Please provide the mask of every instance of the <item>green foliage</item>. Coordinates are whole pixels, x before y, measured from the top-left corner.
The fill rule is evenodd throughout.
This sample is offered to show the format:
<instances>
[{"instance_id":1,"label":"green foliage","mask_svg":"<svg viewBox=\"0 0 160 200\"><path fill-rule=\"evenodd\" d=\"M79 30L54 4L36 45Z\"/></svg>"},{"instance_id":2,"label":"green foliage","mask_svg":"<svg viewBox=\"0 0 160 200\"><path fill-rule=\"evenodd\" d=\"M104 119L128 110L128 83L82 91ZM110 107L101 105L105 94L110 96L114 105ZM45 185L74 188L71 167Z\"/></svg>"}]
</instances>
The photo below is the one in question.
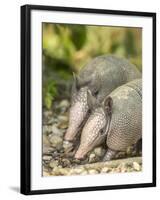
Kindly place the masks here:
<instances>
[{"instance_id":1,"label":"green foliage","mask_svg":"<svg viewBox=\"0 0 160 200\"><path fill-rule=\"evenodd\" d=\"M76 50L80 50L82 48L86 41L87 37L87 33L86 28L85 26L78 25L76 26L70 26L71 32L71 39L76 48Z\"/></svg>"},{"instance_id":2,"label":"green foliage","mask_svg":"<svg viewBox=\"0 0 160 200\"><path fill-rule=\"evenodd\" d=\"M109 27L105 26L89 26L79 25L57 24L43 23L43 103L46 108L50 109L55 98L60 98L63 94L67 95L69 84L72 80L72 74L73 70L76 73L88 62L94 57L105 54L114 54L118 56L125 57L127 58L133 63L142 71L142 28Z\"/></svg>"},{"instance_id":3,"label":"green foliage","mask_svg":"<svg viewBox=\"0 0 160 200\"><path fill-rule=\"evenodd\" d=\"M57 95L58 93L55 82L52 80L50 80L46 82L43 88L43 95L44 93L43 100L44 104L48 110L49 109L50 109L52 105L52 102Z\"/></svg>"}]
</instances>

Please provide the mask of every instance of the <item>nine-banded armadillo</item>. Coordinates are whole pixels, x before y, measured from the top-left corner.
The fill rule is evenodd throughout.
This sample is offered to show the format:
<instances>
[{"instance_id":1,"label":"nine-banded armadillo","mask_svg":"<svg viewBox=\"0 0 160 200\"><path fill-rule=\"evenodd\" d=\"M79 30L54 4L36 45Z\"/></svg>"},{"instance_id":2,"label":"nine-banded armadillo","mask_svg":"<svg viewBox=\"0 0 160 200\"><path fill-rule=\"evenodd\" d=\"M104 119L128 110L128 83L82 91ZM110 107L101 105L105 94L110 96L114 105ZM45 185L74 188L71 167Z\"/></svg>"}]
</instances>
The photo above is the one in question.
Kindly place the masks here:
<instances>
[{"instance_id":1,"label":"nine-banded armadillo","mask_svg":"<svg viewBox=\"0 0 160 200\"><path fill-rule=\"evenodd\" d=\"M78 132L82 128L84 124L87 120L89 115L88 111L87 98L87 94L88 88L94 97L101 103L106 95L110 94L113 90L119 86L137 78L141 78L141 74L134 65L129 62L124 58L120 58L110 55L108 56L100 56L94 59L81 70L78 76L74 76L74 82L72 88L71 106L70 110L69 119L69 124L68 129L65 135L65 140L72 141L75 137Z\"/></svg>"},{"instance_id":2,"label":"nine-banded armadillo","mask_svg":"<svg viewBox=\"0 0 160 200\"><path fill-rule=\"evenodd\" d=\"M105 154L104 160L109 160L113 158L118 151L125 151L127 147L131 145L136 143L142 136L142 83L141 79L136 79L132 81L117 88L108 96L104 100L101 104L97 103L94 97L88 91L88 105L92 108L92 112L84 127L82 131L79 149L77 151L74 158L81 159L90 151L95 147L99 145L105 140L108 148L106 155Z\"/></svg>"}]
</instances>

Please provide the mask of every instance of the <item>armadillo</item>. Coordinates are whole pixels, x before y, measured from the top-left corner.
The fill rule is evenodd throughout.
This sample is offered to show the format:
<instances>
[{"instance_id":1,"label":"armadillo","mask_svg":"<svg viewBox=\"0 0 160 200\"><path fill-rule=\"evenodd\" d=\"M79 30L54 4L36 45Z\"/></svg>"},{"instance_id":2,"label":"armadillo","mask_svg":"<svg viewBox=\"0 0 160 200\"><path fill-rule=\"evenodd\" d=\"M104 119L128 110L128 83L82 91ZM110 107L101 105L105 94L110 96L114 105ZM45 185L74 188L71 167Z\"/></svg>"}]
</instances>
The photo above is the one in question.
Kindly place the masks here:
<instances>
[{"instance_id":1,"label":"armadillo","mask_svg":"<svg viewBox=\"0 0 160 200\"><path fill-rule=\"evenodd\" d=\"M132 64L127 60L123 58L119 58L112 55L107 56L100 56L95 58L80 71L79 75L74 75L74 79L72 88L71 101L71 106L69 114L69 125L67 131L65 135L65 140L71 141L75 138L77 134L82 128L89 116L89 109L87 103L87 92L89 89L94 97L101 103L104 97L114 90L116 88L121 85L137 78L141 78L141 74L138 70L135 65Z\"/></svg>"},{"instance_id":2,"label":"armadillo","mask_svg":"<svg viewBox=\"0 0 160 200\"><path fill-rule=\"evenodd\" d=\"M89 107L92 107L92 111L82 131L80 145L75 155L75 158L80 159L84 158L86 154L90 151L95 147L105 142L108 149L105 156L104 155L104 160L108 160L113 159L117 152L121 151L125 151L128 147L137 143L142 137L142 83L141 79L136 79L132 81L117 88L107 96L101 104L95 102L95 98L91 94L91 92L88 92L88 103Z\"/></svg>"}]
</instances>

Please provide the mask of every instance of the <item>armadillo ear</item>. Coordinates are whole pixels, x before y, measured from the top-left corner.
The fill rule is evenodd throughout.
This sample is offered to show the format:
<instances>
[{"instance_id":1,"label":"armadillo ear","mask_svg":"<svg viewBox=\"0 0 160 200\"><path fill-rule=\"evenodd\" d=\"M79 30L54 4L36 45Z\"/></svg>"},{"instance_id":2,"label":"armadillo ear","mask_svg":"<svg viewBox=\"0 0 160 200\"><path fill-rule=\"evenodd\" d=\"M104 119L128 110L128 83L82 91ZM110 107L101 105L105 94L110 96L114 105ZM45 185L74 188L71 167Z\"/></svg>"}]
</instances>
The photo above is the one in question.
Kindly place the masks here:
<instances>
[{"instance_id":1,"label":"armadillo ear","mask_svg":"<svg viewBox=\"0 0 160 200\"><path fill-rule=\"evenodd\" d=\"M113 100L109 95L104 101L103 103L104 109L107 114L111 114L112 112Z\"/></svg>"},{"instance_id":2,"label":"armadillo ear","mask_svg":"<svg viewBox=\"0 0 160 200\"><path fill-rule=\"evenodd\" d=\"M92 95L96 97L97 96L99 91L101 87L101 81L98 74L94 74L94 76L92 76L90 83L90 89L92 93Z\"/></svg>"},{"instance_id":3,"label":"armadillo ear","mask_svg":"<svg viewBox=\"0 0 160 200\"><path fill-rule=\"evenodd\" d=\"M87 102L89 109L93 109L96 104L96 99L92 94L90 90L87 90Z\"/></svg>"},{"instance_id":4,"label":"armadillo ear","mask_svg":"<svg viewBox=\"0 0 160 200\"><path fill-rule=\"evenodd\" d=\"M74 78L72 90L75 90L72 92L75 92L80 89L79 79L78 75L76 75L73 71L73 80Z\"/></svg>"},{"instance_id":5,"label":"armadillo ear","mask_svg":"<svg viewBox=\"0 0 160 200\"><path fill-rule=\"evenodd\" d=\"M77 75L73 72L73 77L75 85L78 91L81 87L82 87L86 85L91 81L89 80L83 81L83 79L82 79Z\"/></svg>"}]
</instances>

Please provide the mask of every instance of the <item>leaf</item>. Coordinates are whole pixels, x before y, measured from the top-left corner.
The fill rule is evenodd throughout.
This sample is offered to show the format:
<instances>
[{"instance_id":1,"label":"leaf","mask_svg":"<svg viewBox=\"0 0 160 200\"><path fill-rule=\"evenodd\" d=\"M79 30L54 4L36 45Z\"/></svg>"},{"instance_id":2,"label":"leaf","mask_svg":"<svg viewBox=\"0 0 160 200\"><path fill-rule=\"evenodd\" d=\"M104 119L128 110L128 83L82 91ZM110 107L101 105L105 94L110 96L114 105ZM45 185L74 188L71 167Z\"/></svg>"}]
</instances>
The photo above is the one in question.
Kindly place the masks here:
<instances>
[{"instance_id":1,"label":"leaf","mask_svg":"<svg viewBox=\"0 0 160 200\"><path fill-rule=\"evenodd\" d=\"M77 50L80 50L84 45L86 41L87 37L87 33L86 26L79 25L75 25L71 27L71 39L75 46Z\"/></svg>"},{"instance_id":2,"label":"leaf","mask_svg":"<svg viewBox=\"0 0 160 200\"><path fill-rule=\"evenodd\" d=\"M52 99L53 99L51 95L48 93L45 95L44 102L47 109L50 109L52 104Z\"/></svg>"},{"instance_id":3,"label":"leaf","mask_svg":"<svg viewBox=\"0 0 160 200\"><path fill-rule=\"evenodd\" d=\"M57 96L58 92L56 86L56 82L55 84L54 80L50 80L46 82L44 86L43 91L44 104L47 109L50 109L51 108L53 99Z\"/></svg>"}]
</instances>

